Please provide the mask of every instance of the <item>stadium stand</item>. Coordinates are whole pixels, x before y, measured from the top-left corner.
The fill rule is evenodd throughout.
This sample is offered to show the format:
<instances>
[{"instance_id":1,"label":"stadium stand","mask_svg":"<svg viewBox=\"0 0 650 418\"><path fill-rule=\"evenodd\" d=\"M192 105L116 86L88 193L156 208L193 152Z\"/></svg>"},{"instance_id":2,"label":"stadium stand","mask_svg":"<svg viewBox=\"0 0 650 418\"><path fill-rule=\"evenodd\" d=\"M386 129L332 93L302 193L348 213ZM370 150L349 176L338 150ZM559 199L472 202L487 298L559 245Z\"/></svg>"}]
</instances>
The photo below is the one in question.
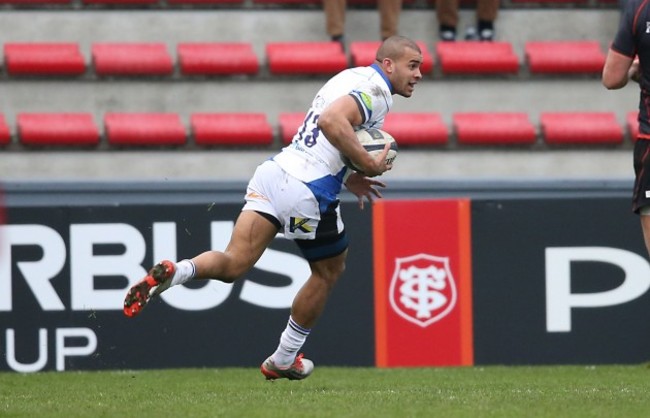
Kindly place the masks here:
<instances>
[{"instance_id":1,"label":"stadium stand","mask_svg":"<svg viewBox=\"0 0 650 418\"><path fill-rule=\"evenodd\" d=\"M540 115L540 120L544 141L548 144L579 145L577 144L588 145L619 144L623 142L623 127L617 122L616 115L612 112L545 112Z\"/></svg>"},{"instance_id":2,"label":"stadium stand","mask_svg":"<svg viewBox=\"0 0 650 418\"><path fill-rule=\"evenodd\" d=\"M185 128L177 114L171 113L107 113L104 117L104 129L107 140L110 145L121 146L176 146L185 144L187 140Z\"/></svg>"},{"instance_id":3,"label":"stadium stand","mask_svg":"<svg viewBox=\"0 0 650 418\"><path fill-rule=\"evenodd\" d=\"M4 29L1 45L75 44L77 68L68 75L52 74L57 65L43 64L49 73L38 75L38 64L21 71L6 51L0 78L3 88L5 130L0 123L0 143L5 151L33 151L37 147L25 145L16 126L18 113L91 113L100 125L99 144L84 148L84 154L118 150L118 154L165 149L165 153L215 146L241 150L241 159L256 159L257 150L277 149L289 142L301 124L305 110L317 88L329 75L348 66L372 62L378 40L367 40L378 32L376 3L366 2L349 14L346 51L326 39L320 2L301 0L290 4L236 0L162 0L145 4L47 0L40 3L0 0L6 13L0 15L0 24ZM509 159L514 153L501 145L517 147L515 153L537 154L570 148L562 145L582 144L581 149L630 152L636 124L626 120L627 113L637 109L638 93L632 85L613 93L601 86L594 58L601 59L619 19L616 4L602 5L600 0L588 0L582 8L571 8L577 2L554 5L543 0L513 7L511 0L503 0L497 27L497 42L492 44L457 41L454 45L439 45L432 1L406 3L400 26L405 35L418 39L425 54L424 76L411 99L395 96L395 105L383 128L393 134L407 153L424 159L441 150L450 154L483 155L475 150L504 153ZM540 117L547 110L564 113L616 112L616 130L625 134L604 140L590 134L553 136L551 123L543 130ZM244 139L249 123L233 123L232 145L218 140L218 133L228 128L222 122L195 124L194 114L240 114L263 113L273 135L257 144ZM492 114L523 112L530 123L519 131L495 117L467 123L479 133L468 134L457 125L455 114ZM124 46L157 44L153 59L144 51L98 53L102 45ZM145 124L137 112L174 116L170 129L156 123ZM560 51L525 52L526 45L561 46ZM111 113L133 118L122 124L112 122ZM461 10L463 23L472 23L473 11ZM592 68L584 72L584 62L568 63L569 59L588 59ZM503 129L503 137L489 139L490 129ZM570 42L586 48L575 53L566 45ZM55 146L61 153L75 145ZM537 136L530 140L531 124ZM208 137L202 143L201 128ZM409 167L395 174L409 173ZM74 159L83 153L73 152Z\"/></svg>"},{"instance_id":4,"label":"stadium stand","mask_svg":"<svg viewBox=\"0 0 650 418\"><path fill-rule=\"evenodd\" d=\"M262 113L199 113L191 115L191 127L194 140L197 145L223 145L250 146L271 145L274 137L273 128L268 121L266 115Z\"/></svg>"},{"instance_id":5,"label":"stadium stand","mask_svg":"<svg viewBox=\"0 0 650 418\"><path fill-rule=\"evenodd\" d=\"M78 43L74 42L67 43L4 43L4 61L7 72L10 76L25 75L52 76L78 76L86 73L86 65L84 56L81 53Z\"/></svg>"},{"instance_id":6,"label":"stadium stand","mask_svg":"<svg viewBox=\"0 0 650 418\"><path fill-rule=\"evenodd\" d=\"M534 74L547 73L583 74L587 73L596 74L601 74L605 59L605 54L602 50L599 42L595 41L570 41L530 41L525 44L525 56L529 71Z\"/></svg>"},{"instance_id":7,"label":"stadium stand","mask_svg":"<svg viewBox=\"0 0 650 418\"><path fill-rule=\"evenodd\" d=\"M182 75L254 75L258 73L260 64L251 44L246 42L238 43L181 43L177 45L177 53L180 70Z\"/></svg>"},{"instance_id":8,"label":"stadium stand","mask_svg":"<svg viewBox=\"0 0 650 418\"><path fill-rule=\"evenodd\" d=\"M17 135L20 142L25 145L36 146L94 146L99 144L100 138L100 134L98 128L95 123L93 117L90 113L59 113L55 114L33 113L20 113L17 117Z\"/></svg>"},{"instance_id":9,"label":"stadium stand","mask_svg":"<svg viewBox=\"0 0 650 418\"><path fill-rule=\"evenodd\" d=\"M453 115L453 124L457 137L458 143L465 145L495 145L534 144L537 139L537 133L527 114L522 112L510 112L506 113L488 112L479 113L475 112L458 112Z\"/></svg>"},{"instance_id":10,"label":"stadium stand","mask_svg":"<svg viewBox=\"0 0 650 418\"><path fill-rule=\"evenodd\" d=\"M92 58L96 75L101 76L166 76L173 74L174 66L172 56L168 53L166 44L160 42L155 43L94 43L92 46Z\"/></svg>"}]
</instances>

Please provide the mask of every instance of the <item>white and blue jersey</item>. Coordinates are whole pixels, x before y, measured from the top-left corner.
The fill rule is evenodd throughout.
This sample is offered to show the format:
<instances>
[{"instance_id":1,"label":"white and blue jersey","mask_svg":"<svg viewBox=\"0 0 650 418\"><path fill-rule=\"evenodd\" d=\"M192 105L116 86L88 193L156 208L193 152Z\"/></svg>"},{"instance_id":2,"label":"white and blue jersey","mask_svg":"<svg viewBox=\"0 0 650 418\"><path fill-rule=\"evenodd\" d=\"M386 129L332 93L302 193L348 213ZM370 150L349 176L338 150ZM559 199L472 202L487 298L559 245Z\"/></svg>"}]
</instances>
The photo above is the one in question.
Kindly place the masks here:
<instances>
[{"instance_id":1,"label":"white and blue jersey","mask_svg":"<svg viewBox=\"0 0 650 418\"><path fill-rule=\"evenodd\" d=\"M353 129L381 128L385 117L392 104L392 86L379 67L374 65L367 67L359 67L345 70L331 78L318 92L302 124L289 145L271 159L260 165L248 185L245 205L243 209L256 211L277 225L286 238L295 240L307 260L314 261L335 256L346 250L348 242L341 217L338 195L341 191L343 179L348 169L344 164L340 153L317 127L318 118L327 107L338 98L349 95L355 99L362 117L362 124Z\"/></svg>"},{"instance_id":2,"label":"white and blue jersey","mask_svg":"<svg viewBox=\"0 0 650 418\"><path fill-rule=\"evenodd\" d=\"M343 162L340 153L317 127L317 121L322 112L333 102L342 96L349 95L355 99L362 117L362 124L353 129L382 128L385 117L393 102L390 82L378 66L374 64L367 67L358 67L345 70L330 79L318 92L302 124L294 136L292 142L273 158L287 173L306 183L316 182L333 194L338 194L341 189L343 177L347 169Z\"/></svg>"}]
</instances>

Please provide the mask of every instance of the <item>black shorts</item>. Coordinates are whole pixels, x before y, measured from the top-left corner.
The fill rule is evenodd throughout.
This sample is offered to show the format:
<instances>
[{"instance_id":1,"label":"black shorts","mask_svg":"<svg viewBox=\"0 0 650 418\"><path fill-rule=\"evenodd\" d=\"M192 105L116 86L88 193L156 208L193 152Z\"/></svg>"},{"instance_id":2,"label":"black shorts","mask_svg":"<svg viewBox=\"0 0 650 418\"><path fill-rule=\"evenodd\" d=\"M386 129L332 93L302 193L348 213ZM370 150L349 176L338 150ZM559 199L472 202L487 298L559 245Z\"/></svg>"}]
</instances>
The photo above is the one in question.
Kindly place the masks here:
<instances>
[{"instance_id":1,"label":"black shorts","mask_svg":"<svg viewBox=\"0 0 650 418\"><path fill-rule=\"evenodd\" d=\"M315 240L295 240L305 259L310 262L318 261L336 256L344 252L348 247L349 241L345 231L342 232L333 236L321 238L317 237Z\"/></svg>"},{"instance_id":2,"label":"black shorts","mask_svg":"<svg viewBox=\"0 0 650 418\"><path fill-rule=\"evenodd\" d=\"M634 151L634 160L635 181L633 193L633 202L632 209L637 215L642 207L650 205L650 140L644 139L638 139L635 144Z\"/></svg>"}]
</instances>

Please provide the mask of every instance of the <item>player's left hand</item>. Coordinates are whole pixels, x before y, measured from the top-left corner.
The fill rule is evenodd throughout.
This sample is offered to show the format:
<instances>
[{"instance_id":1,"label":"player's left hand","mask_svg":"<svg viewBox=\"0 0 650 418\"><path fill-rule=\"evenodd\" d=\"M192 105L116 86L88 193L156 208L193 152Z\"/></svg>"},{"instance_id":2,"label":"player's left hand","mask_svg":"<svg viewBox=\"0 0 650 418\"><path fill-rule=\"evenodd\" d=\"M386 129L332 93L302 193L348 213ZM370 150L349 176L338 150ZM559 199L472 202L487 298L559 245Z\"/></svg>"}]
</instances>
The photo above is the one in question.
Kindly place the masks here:
<instances>
[{"instance_id":1,"label":"player's left hand","mask_svg":"<svg viewBox=\"0 0 650 418\"><path fill-rule=\"evenodd\" d=\"M361 173L353 172L347 179L345 183L347 189L355 195L358 199L359 209L364 210L364 197L370 202L372 202L374 198L383 198L380 192L376 187L386 188L384 183L375 179L367 177Z\"/></svg>"}]
</instances>

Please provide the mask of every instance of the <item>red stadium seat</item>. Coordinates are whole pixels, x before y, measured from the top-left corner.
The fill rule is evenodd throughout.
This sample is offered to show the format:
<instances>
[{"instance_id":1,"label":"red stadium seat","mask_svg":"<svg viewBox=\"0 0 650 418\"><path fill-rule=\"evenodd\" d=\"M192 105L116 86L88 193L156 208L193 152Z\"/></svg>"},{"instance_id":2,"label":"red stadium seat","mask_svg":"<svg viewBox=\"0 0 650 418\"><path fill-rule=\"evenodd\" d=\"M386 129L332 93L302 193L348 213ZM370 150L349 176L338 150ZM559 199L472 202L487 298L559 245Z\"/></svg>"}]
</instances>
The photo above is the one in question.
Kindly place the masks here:
<instances>
[{"instance_id":1,"label":"red stadium seat","mask_svg":"<svg viewBox=\"0 0 650 418\"><path fill-rule=\"evenodd\" d=\"M273 129L264 113L196 113L191 116L191 126L194 138L196 144L201 145L270 145L273 140Z\"/></svg>"},{"instance_id":2,"label":"red stadium seat","mask_svg":"<svg viewBox=\"0 0 650 418\"><path fill-rule=\"evenodd\" d=\"M0 114L0 145L6 145L10 143L11 141L11 134L10 129L6 122L4 115L5 114Z\"/></svg>"},{"instance_id":3,"label":"red stadium seat","mask_svg":"<svg viewBox=\"0 0 650 418\"><path fill-rule=\"evenodd\" d=\"M348 0L347 3L351 8L357 8L374 7L374 8L378 7L378 0ZM417 0L403 0L402 3L403 6L411 6L415 4Z\"/></svg>"},{"instance_id":4,"label":"red stadium seat","mask_svg":"<svg viewBox=\"0 0 650 418\"><path fill-rule=\"evenodd\" d=\"M174 5L226 5L230 6L230 5L234 6L243 5L244 0L167 0L167 4Z\"/></svg>"},{"instance_id":5,"label":"red stadium seat","mask_svg":"<svg viewBox=\"0 0 650 418\"><path fill-rule=\"evenodd\" d=\"M447 144L448 140L448 130L440 115L436 113L426 113L390 113L386 116L382 130L391 134L395 139L399 146L443 145Z\"/></svg>"},{"instance_id":6,"label":"red stadium seat","mask_svg":"<svg viewBox=\"0 0 650 418\"><path fill-rule=\"evenodd\" d=\"M620 144L623 140L623 128L618 122L614 112L545 112L540 115L541 127L545 142L549 144L565 144L569 145L582 144L594 145L605 144Z\"/></svg>"},{"instance_id":7,"label":"red stadium seat","mask_svg":"<svg viewBox=\"0 0 650 418\"><path fill-rule=\"evenodd\" d=\"M3 4L15 6L22 6L26 5L33 6L39 5L50 6L54 5L56 6L65 5L69 5L73 2L70 0L0 0L0 4Z\"/></svg>"},{"instance_id":8,"label":"red stadium seat","mask_svg":"<svg viewBox=\"0 0 650 418\"><path fill-rule=\"evenodd\" d=\"M629 134L632 141L636 141L639 133L638 111L631 111L626 114L626 123Z\"/></svg>"},{"instance_id":9,"label":"red stadium seat","mask_svg":"<svg viewBox=\"0 0 650 418\"><path fill-rule=\"evenodd\" d=\"M185 128L177 114L169 113L108 113L104 116L105 134L110 145L142 146L155 146L184 145L187 141Z\"/></svg>"},{"instance_id":10,"label":"red stadium seat","mask_svg":"<svg viewBox=\"0 0 650 418\"><path fill-rule=\"evenodd\" d=\"M240 42L242 43L184 43L178 44L177 49L180 64L181 73L185 75L227 75L242 74L253 75L258 73L259 67L259 62L251 43Z\"/></svg>"},{"instance_id":11,"label":"red stadium seat","mask_svg":"<svg viewBox=\"0 0 650 418\"><path fill-rule=\"evenodd\" d=\"M452 119L457 139L459 144L472 145L499 145L532 144L536 142L537 136L535 126L531 123L527 114L518 112L459 112L453 114Z\"/></svg>"},{"instance_id":12,"label":"red stadium seat","mask_svg":"<svg viewBox=\"0 0 650 418\"><path fill-rule=\"evenodd\" d=\"M303 124L306 113L302 112L292 113L287 112L279 114L279 122L280 136L283 144L289 144L300 127Z\"/></svg>"},{"instance_id":13,"label":"red stadium seat","mask_svg":"<svg viewBox=\"0 0 650 418\"><path fill-rule=\"evenodd\" d=\"M276 6L279 5L294 5L303 6L301 5L310 6L320 6L322 0L253 0L253 4L259 4Z\"/></svg>"},{"instance_id":14,"label":"red stadium seat","mask_svg":"<svg viewBox=\"0 0 650 418\"><path fill-rule=\"evenodd\" d=\"M519 59L515 53L510 43L506 42L494 42L463 41L459 42L439 42L435 45L438 57L443 73L448 74L516 74L519 70Z\"/></svg>"},{"instance_id":15,"label":"red stadium seat","mask_svg":"<svg viewBox=\"0 0 650 418\"><path fill-rule=\"evenodd\" d=\"M4 60L7 71L9 75L61 75L72 76L85 74L86 68L85 59L81 53L77 43L44 43L6 43L4 46Z\"/></svg>"},{"instance_id":16,"label":"red stadium seat","mask_svg":"<svg viewBox=\"0 0 650 418\"><path fill-rule=\"evenodd\" d=\"M271 73L275 75L322 75L326 74L330 75L346 69L348 65L347 57L341 46L338 42L277 42L273 43L267 43L266 48L267 62Z\"/></svg>"},{"instance_id":17,"label":"red stadium seat","mask_svg":"<svg viewBox=\"0 0 650 418\"><path fill-rule=\"evenodd\" d=\"M156 76L171 75L173 72L173 61L164 43L94 43L92 46L92 56L96 74L100 76Z\"/></svg>"},{"instance_id":18,"label":"red stadium seat","mask_svg":"<svg viewBox=\"0 0 650 418\"><path fill-rule=\"evenodd\" d=\"M100 135L99 130L95 123L92 115L88 113L20 113L17 117L17 134L20 143L27 145L50 146L93 146L99 143Z\"/></svg>"},{"instance_id":19,"label":"red stadium seat","mask_svg":"<svg viewBox=\"0 0 650 418\"><path fill-rule=\"evenodd\" d=\"M349 45L351 61L353 66L367 66L372 64L375 60L377 50L381 44L381 41L352 41ZM425 42L417 41L423 55L423 62L420 69L423 74L428 74L433 70L434 64L433 57Z\"/></svg>"},{"instance_id":20,"label":"red stadium seat","mask_svg":"<svg viewBox=\"0 0 650 418\"><path fill-rule=\"evenodd\" d=\"M525 43L525 54L530 73L576 73L578 74L589 73L601 74L605 59L605 55L598 41L536 41Z\"/></svg>"},{"instance_id":21,"label":"red stadium seat","mask_svg":"<svg viewBox=\"0 0 650 418\"><path fill-rule=\"evenodd\" d=\"M522 4L529 5L533 5L551 7L560 5L577 6L583 6L587 4L589 0L509 0L515 5Z\"/></svg>"},{"instance_id":22,"label":"red stadium seat","mask_svg":"<svg viewBox=\"0 0 650 418\"><path fill-rule=\"evenodd\" d=\"M159 0L81 0L82 3L88 5L108 5L131 6L154 5L159 4Z\"/></svg>"}]
</instances>

